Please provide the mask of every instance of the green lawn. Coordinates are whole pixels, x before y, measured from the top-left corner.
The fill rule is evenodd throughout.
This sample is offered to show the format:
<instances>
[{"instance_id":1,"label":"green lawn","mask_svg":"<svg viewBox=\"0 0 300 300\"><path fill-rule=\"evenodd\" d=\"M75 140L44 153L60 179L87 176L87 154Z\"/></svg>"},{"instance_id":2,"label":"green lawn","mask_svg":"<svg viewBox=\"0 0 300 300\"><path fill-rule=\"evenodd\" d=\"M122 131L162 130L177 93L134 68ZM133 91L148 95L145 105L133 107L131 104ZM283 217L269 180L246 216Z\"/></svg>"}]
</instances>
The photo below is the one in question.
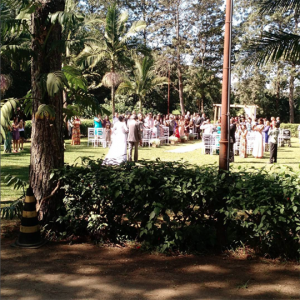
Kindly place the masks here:
<instances>
[{"instance_id":1,"label":"green lawn","mask_svg":"<svg viewBox=\"0 0 300 300\"><path fill-rule=\"evenodd\" d=\"M168 145L157 148L147 147L139 148L139 159L154 160L158 158L165 161L174 161L182 159L192 164L202 165L213 164L218 164L219 157L216 155L203 155L201 149L185 153L169 153L167 151L181 147L185 147L194 143L199 143L195 141L184 144L180 144L175 146ZM1 178L7 174L9 174L20 177L23 180L28 180L29 163L30 159L29 147L30 143L26 143L24 151L20 153L2 154L1 165ZM71 146L70 141L66 141L65 162L71 164L80 156L89 156L95 159L104 157L108 150L101 147L95 148L91 146L87 147L87 139L82 139L82 144L79 146ZM279 148L278 155L278 164L283 165L287 165L299 171L300 157L300 149L299 140L293 137L292 142L292 148L286 147ZM235 162L232 164L235 169L239 166L248 167L254 166L257 168L265 167L268 169L272 166L268 164L269 158L269 152L266 152L264 159L256 159L251 156L249 158L243 159L237 156L235 158ZM14 200L22 193L18 191L15 191L1 183L1 201ZM3 146L1 146L1 152L3 152Z\"/></svg>"}]
</instances>

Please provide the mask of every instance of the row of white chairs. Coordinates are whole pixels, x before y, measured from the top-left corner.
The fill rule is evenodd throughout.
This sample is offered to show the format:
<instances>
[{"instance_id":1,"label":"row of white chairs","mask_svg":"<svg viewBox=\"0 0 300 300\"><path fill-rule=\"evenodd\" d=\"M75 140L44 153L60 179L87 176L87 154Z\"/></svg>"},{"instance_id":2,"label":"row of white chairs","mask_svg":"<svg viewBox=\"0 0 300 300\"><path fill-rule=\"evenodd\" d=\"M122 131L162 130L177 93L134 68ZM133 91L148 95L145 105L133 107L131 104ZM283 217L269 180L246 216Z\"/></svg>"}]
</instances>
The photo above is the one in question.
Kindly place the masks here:
<instances>
[{"instance_id":1,"label":"row of white chairs","mask_svg":"<svg viewBox=\"0 0 300 300\"><path fill-rule=\"evenodd\" d=\"M100 145L101 145L104 147L106 147L105 133L103 128L88 128L88 138L87 145L89 146L90 143L96 147Z\"/></svg>"},{"instance_id":2,"label":"row of white chairs","mask_svg":"<svg viewBox=\"0 0 300 300\"><path fill-rule=\"evenodd\" d=\"M143 129L142 140L142 144L148 144L150 148L151 140L154 139L158 139L162 142L165 143L169 143L169 127L161 126L160 127L151 129L147 129L145 128Z\"/></svg>"},{"instance_id":3,"label":"row of white chairs","mask_svg":"<svg viewBox=\"0 0 300 300\"><path fill-rule=\"evenodd\" d=\"M164 127L162 126L157 129L158 128L149 129L145 129L143 130L142 141L143 144L148 144L150 148L151 140L154 139L161 139L159 140L165 143L169 143L169 127ZM89 146L90 142L95 147L101 145L106 148L105 131L101 128L88 128L88 138L87 145ZM158 131L159 128L159 133Z\"/></svg>"},{"instance_id":4,"label":"row of white chairs","mask_svg":"<svg viewBox=\"0 0 300 300\"><path fill-rule=\"evenodd\" d=\"M208 152L212 155L218 151L220 147L220 141L221 135L219 134L203 134L203 138L202 140L203 142L202 153L204 153ZM253 150L255 139L255 134L249 133L246 138L247 140L247 148L246 150L247 154L251 154ZM236 134L236 141L234 144L234 153L238 152L240 149L240 136ZM264 152L265 150L265 143L263 142Z\"/></svg>"}]
</instances>

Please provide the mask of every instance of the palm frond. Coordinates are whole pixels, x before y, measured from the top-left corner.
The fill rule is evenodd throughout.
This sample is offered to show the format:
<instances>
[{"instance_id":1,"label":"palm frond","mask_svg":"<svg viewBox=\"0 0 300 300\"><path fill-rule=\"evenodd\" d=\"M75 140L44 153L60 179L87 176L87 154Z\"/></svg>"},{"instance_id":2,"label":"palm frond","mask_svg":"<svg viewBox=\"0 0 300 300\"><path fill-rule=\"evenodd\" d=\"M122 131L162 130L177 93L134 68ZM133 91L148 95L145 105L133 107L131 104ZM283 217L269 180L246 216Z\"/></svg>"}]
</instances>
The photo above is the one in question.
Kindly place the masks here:
<instances>
[{"instance_id":1,"label":"palm frond","mask_svg":"<svg viewBox=\"0 0 300 300\"><path fill-rule=\"evenodd\" d=\"M131 92L135 90L135 87L133 82L131 82L128 78L127 80L121 83L118 88L116 92L118 94L127 94L130 90Z\"/></svg>"},{"instance_id":2,"label":"palm frond","mask_svg":"<svg viewBox=\"0 0 300 300\"><path fill-rule=\"evenodd\" d=\"M50 96L54 96L54 95L63 90L64 86L67 82L66 78L63 72L61 71L54 71L56 72L48 73L47 76L47 82L46 80L47 91Z\"/></svg>"},{"instance_id":3,"label":"palm frond","mask_svg":"<svg viewBox=\"0 0 300 300\"><path fill-rule=\"evenodd\" d=\"M10 119L12 116L17 106L18 102L18 100L14 98L8 98L10 99L5 99L1 100L1 126L6 127L10 124Z\"/></svg>"},{"instance_id":4,"label":"palm frond","mask_svg":"<svg viewBox=\"0 0 300 300\"><path fill-rule=\"evenodd\" d=\"M248 55L245 60L245 64L251 65L255 64L258 65L262 65L269 61L274 62L283 59L293 61L300 61L300 36L294 34L283 32L282 31L277 33L264 32L260 40L253 41L250 43L246 52Z\"/></svg>"},{"instance_id":5,"label":"palm frond","mask_svg":"<svg viewBox=\"0 0 300 300\"><path fill-rule=\"evenodd\" d=\"M64 66L62 70L68 82L68 85L75 90L82 89L83 91L87 91L87 83L83 76L82 75L81 71L74 67L70 66Z\"/></svg>"},{"instance_id":6,"label":"palm frond","mask_svg":"<svg viewBox=\"0 0 300 300\"><path fill-rule=\"evenodd\" d=\"M29 3L22 8L16 18L18 21L18 19L21 20L25 19L26 20L30 20L31 16L31 14L35 12L42 4L37 2L32 2L34 3Z\"/></svg>"},{"instance_id":7,"label":"palm frond","mask_svg":"<svg viewBox=\"0 0 300 300\"><path fill-rule=\"evenodd\" d=\"M158 77L154 78L151 82L151 85L154 86L159 86L163 85L168 84L168 78L166 77Z\"/></svg>"},{"instance_id":8,"label":"palm frond","mask_svg":"<svg viewBox=\"0 0 300 300\"><path fill-rule=\"evenodd\" d=\"M0 121L0 130L1 134L0 138L0 142L2 142L3 141L1 140L6 138L6 133L5 135L6 130L10 124L10 119L12 116L17 106L18 102L18 100L14 98L9 98L11 99L5 99L1 100L1 104Z\"/></svg>"},{"instance_id":9,"label":"palm frond","mask_svg":"<svg viewBox=\"0 0 300 300\"><path fill-rule=\"evenodd\" d=\"M280 11L285 12L289 10L299 11L300 9L300 1L298 0L260 0L258 3L260 7L260 13L273 13L276 11Z\"/></svg>"},{"instance_id":10,"label":"palm frond","mask_svg":"<svg viewBox=\"0 0 300 300\"><path fill-rule=\"evenodd\" d=\"M135 34L141 31L146 28L146 22L141 20L134 22L126 34L121 38L121 42L125 42L131 37Z\"/></svg>"},{"instance_id":11,"label":"palm frond","mask_svg":"<svg viewBox=\"0 0 300 300\"><path fill-rule=\"evenodd\" d=\"M84 16L80 14L78 14L72 11L58 11L49 15L50 23L55 24L57 21L60 25L64 26L69 25L74 25L78 22L80 22L84 20Z\"/></svg>"}]
</instances>

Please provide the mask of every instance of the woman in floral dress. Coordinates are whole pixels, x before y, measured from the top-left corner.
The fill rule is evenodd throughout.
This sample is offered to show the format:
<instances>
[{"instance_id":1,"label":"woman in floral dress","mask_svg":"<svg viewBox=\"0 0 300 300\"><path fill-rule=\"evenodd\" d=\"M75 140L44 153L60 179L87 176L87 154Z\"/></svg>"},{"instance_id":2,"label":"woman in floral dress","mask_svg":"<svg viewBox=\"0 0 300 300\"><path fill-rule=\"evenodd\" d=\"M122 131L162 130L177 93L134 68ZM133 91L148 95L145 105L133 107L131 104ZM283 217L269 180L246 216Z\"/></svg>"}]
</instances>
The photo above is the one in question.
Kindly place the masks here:
<instances>
[{"instance_id":1,"label":"woman in floral dress","mask_svg":"<svg viewBox=\"0 0 300 300\"><path fill-rule=\"evenodd\" d=\"M240 139L240 157L245 158L247 158L247 136L248 132L245 124L241 126Z\"/></svg>"}]
</instances>

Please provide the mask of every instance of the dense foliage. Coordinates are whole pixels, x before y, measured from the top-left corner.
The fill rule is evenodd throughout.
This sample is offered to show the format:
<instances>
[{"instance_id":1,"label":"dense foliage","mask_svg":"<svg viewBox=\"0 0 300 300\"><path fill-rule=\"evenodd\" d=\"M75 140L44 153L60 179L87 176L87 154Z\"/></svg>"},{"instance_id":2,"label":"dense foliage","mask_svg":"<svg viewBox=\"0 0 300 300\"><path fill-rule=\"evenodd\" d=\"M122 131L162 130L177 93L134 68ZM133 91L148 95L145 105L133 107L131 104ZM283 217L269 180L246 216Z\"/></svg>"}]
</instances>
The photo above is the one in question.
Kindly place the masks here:
<instances>
[{"instance_id":1,"label":"dense foliage","mask_svg":"<svg viewBox=\"0 0 300 300\"><path fill-rule=\"evenodd\" d=\"M93 161L85 158L81 167L67 167L62 170L56 170L53 176L63 182L62 188L65 192L64 205L61 209L61 217L56 221L65 225L64 235L89 235L98 240L109 240L120 243L125 239L142 242L144 247L163 251L170 249L174 250L203 252L216 247L228 247L242 242L255 247L258 252L275 256L281 255L293 258L299 254L300 230L300 180L299 173L287 168L273 169L271 175L265 169L245 171L241 169L237 172L219 174L217 167L212 165L200 167L188 165L182 162L150 162L144 161L137 165L130 163L115 167L102 166L102 160Z\"/></svg>"}]
</instances>

